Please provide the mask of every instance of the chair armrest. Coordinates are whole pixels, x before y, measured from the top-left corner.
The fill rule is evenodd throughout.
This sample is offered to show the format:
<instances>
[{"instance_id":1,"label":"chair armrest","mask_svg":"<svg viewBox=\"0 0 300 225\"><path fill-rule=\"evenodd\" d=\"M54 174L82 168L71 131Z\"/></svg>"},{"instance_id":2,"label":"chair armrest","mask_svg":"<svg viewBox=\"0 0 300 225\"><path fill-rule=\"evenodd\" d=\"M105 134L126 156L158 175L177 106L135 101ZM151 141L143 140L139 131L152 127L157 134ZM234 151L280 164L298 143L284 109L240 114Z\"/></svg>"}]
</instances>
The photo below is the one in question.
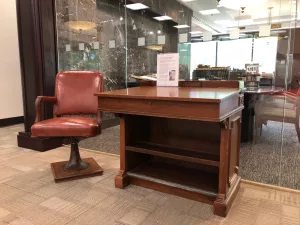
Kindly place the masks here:
<instances>
[{"instance_id":1,"label":"chair armrest","mask_svg":"<svg viewBox=\"0 0 300 225\"><path fill-rule=\"evenodd\" d=\"M101 134L102 130L101 128L102 120L102 111L101 113L98 109L97 113L97 117L98 129L98 134Z\"/></svg>"},{"instance_id":2,"label":"chair armrest","mask_svg":"<svg viewBox=\"0 0 300 225\"><path fill-rule=\"evenodd\" d=\"M57 103L55 102L57 102L57 98L56 97L42 96L38 96L35 102L36 114L35 123L36 123L41 121L40 114L40 110L41 112L40 106L41 102Z\"/></svg>"}]
</instances>

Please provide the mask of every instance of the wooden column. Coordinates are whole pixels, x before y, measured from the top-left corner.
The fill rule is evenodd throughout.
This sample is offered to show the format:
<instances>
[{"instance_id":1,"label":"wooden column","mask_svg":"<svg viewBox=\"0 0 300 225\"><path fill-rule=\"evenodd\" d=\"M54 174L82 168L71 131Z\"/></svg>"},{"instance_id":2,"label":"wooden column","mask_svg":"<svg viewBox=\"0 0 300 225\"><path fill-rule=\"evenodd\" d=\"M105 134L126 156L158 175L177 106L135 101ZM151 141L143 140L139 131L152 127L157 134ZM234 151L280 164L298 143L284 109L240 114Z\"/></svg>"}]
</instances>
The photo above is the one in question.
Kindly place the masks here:
<instances>
[{"instance_id":1,"label":"wooden column","mask_svg":"<svg viewBox=\"0 0 300 225\"><path fill-rule=\"evenodd\" d=\"M18 134L18 146L40 151L44 151L61 146L63 140L60 138L31 138L30 130L35 118L35 107L34 105L36 97L40 95L53 96L54 92L55 77L57 72L56 38L55 5L55 0L16 0L17 6L18 27L21 69L23 96L25 131ZM41 115L43 119L52 118L52 105L43 105Z\"/></svg>"}]
</instances>

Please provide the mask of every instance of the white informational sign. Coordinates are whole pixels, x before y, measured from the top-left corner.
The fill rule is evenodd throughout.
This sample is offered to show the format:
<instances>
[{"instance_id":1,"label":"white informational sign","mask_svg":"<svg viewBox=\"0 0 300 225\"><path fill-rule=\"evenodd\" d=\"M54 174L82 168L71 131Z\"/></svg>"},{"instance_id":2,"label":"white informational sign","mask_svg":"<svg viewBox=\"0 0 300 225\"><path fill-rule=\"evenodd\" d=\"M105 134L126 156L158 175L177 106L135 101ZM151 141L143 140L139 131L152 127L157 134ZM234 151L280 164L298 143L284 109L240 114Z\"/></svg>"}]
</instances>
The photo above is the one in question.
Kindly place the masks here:
<instances>
[{"instance_id":1,"label":"white informational sign","mask_svg":"<svg viewBox=\"0 0 300 225\"><path fill-rule=\"evenodd\" d=\"M83 51L84 49L84 43L80 43L79 46L79 50Z\"/></svg>"},{"instance_id":2,"label":"white informational sign","mask_svg":"<svg viewBox=\"0 0 300 225\"><path fill-rule=\"evenodd\" d=\"M212 32L203 32L203 41L212 41Z\"/></svg>"},{"instance_id":3,"label":"white informational sign","mask_svg":"<svg viewBox=\"0 0 300 225\"><path fill-rule=\"evenodd\" d=\"M138 46L145 46L145 41L146 43L145 38L146 37L142 37L138 38Z\"/></svg>"},{"instance_id":4,"label":"white informational sign","mask_svg":"<svg viewBox=\"0 0 300 225\"><path fill-rule=\"evenodd\" d=\"M271 25L261 25L259 28L259 37L266 37L271 36Z\"/></svg>"},{"instance_id":5,"label":"white informational sign","mask_svg":"<svg viewBox=\"0 0 300 225\"><path fill-rule=\"evenodd\" d=\"M99 49L99 46L100 48L99 42L93 42L93 48L95 49Z\"/></svg>"},{"instance_id":6,"label":"white informational sign","mask_svg":"<svg viewBox=\"0 0 300 225\"><path fill-rule=\"evenodd\" d=\"M158 42L157 40L158 45L165 45L166 41L166 36L162 35L164 36L158 36Z\"/></svg>"},{"instance_id":7,"label":"white informational sign","mask_svg":"<svg viewBox=\"0 0 300 225\"><path fill-rule=\"evenodd\" d=\"M68 44L66 46L66 52L72 51L71 50L71 46L72 45Z\"/></svg>"},{"instance_id":8,"label":"white informational sign","mask_svg":"<svg viewBox=\"0 0 300 225\"><path fill-rule=\"evenodd\" d=\"M178 86L179 76L179 53L169 53L167 54L158 54L157 59L157 86L174 86L174 87Z\"/></svg>"},{"instance_id":9,"label":"white informational sign","mask_svg":"<svg viewBox=\"0 0 300 225\"><path fill-rule=\"evenodd\" d=\"M239 39L240 35L240 30L241 29L237 28L230 31L230 39Z\"/></svg>"},{"instance_id":10,"label":"white informational sign","mask_svg":"<svg viewBox=\"0 0 300 225\"><path fill-rule=\"evenodd\" d=\"M249 73L259 73L259 64L246 64L245 68L246 66L246 72Z\"/></svg>"},{"instance_id":11,"label":"white informational sign","mask_svg":"<svg viewBox=\"0 0 300 225\"><path fill-rule=\"evenodd\" d=\"M182 33L184 34L179 34L179 43L187 43L188 41L188 34L186 33Z\"/></svg>"},{"instance_id":12,"label":"white informational sign","mask_svg":"<svg viewBox=\"0 0 300 225\"><path fill-rule=\"evenodd\" d=\"M116 44L116 41L114 40L109 40L109 48L115 48Z\"/></svg>"}]
</instances>

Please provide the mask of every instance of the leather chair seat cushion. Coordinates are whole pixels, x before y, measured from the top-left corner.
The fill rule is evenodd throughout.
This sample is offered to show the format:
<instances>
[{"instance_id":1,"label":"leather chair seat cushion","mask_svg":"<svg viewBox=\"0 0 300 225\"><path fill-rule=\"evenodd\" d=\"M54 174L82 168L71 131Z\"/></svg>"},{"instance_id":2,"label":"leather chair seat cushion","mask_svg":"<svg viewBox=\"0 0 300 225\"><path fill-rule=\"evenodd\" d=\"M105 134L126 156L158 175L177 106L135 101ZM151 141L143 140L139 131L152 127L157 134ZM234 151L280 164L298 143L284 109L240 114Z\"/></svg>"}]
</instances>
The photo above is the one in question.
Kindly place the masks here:
<instances>
[{"instance_id":1,"label":"leather chair seat cushion","mask_svg":"<svg viewBox=\"0 0 300 225\"><path fill-rule=\"evenodd\" d=\"M67 116L65 117L58 117L42 121L37 123L32 126L31 131L33 137L49 137L47 136L56 137L92 137L97 135L98 129L98 124L96 119L88 117L80 116Z\"/></svg>"}]
</instances>

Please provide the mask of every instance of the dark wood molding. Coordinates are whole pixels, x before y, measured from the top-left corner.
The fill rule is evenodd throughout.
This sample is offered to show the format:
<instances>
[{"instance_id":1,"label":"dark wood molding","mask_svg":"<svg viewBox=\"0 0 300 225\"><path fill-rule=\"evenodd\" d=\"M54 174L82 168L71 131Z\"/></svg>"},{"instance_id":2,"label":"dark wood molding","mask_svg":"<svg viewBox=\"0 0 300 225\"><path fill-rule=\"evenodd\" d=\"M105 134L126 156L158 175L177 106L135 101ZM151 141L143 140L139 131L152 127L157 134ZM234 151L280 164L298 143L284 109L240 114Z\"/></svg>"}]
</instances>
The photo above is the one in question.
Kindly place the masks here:
<instances>
[{"instance_id":1,"label":"dark wood molding","mask_svg":"<svg viewBox=\"0 0 300 225\"><path fill-rule=\"evenodd\" d=\"M62 145L62 141L54 141L51 143L45 139L42 140L30 137L30 131L35 119L35 110L34 103L38 95L47 96L54 96L54 91L55 79L57 72L57 49L56 31L55 0L45 0L41 1L37 0L17 0L17 14L20 56L23 99L24 117L24 124L25 132L18 134L18 144L20 147L29 148L42 151L58 147ZM53 110L51 105L43 105L41 108L41 119L51 118Z\"/></svg>"},{"instance_id":2,"label":"dark wood molding","mask_svg":"<svg viewBox=\"0 0 300 225\"><path fill-rule=\"evenodd\" d=\"M24 123L24 117L22 116L18 117L14 117L10 118L0 119L0 127L9 126L13 125L18 124Z\"/></svg>"},{"instance_id":3,"label":"dark wood molding","mask_svg":"<svg viewBox=\"0 0 300 225\"><path fill-rule=\"evenodd\" d=\"M120 119L118 118L112 118L114 119L104 120L102 123L102 129L106 129L116 126L120 125Z\"/></svg>"},{"instance_id":4,"label":"dark wood molding","mask_svg":"<svg viewBox=\"0 0 300 225\"><path fill-rule=\"evenodd\" d=\"M20 131L17 137L18 145L18 146L24 148L26 148L42 152L57 148L58 147L62 146L64 143L64 138L47 138L49 137L41 138L33 138L31 137L31 133L21 132Z\"/></svg>"}]
</instances>

